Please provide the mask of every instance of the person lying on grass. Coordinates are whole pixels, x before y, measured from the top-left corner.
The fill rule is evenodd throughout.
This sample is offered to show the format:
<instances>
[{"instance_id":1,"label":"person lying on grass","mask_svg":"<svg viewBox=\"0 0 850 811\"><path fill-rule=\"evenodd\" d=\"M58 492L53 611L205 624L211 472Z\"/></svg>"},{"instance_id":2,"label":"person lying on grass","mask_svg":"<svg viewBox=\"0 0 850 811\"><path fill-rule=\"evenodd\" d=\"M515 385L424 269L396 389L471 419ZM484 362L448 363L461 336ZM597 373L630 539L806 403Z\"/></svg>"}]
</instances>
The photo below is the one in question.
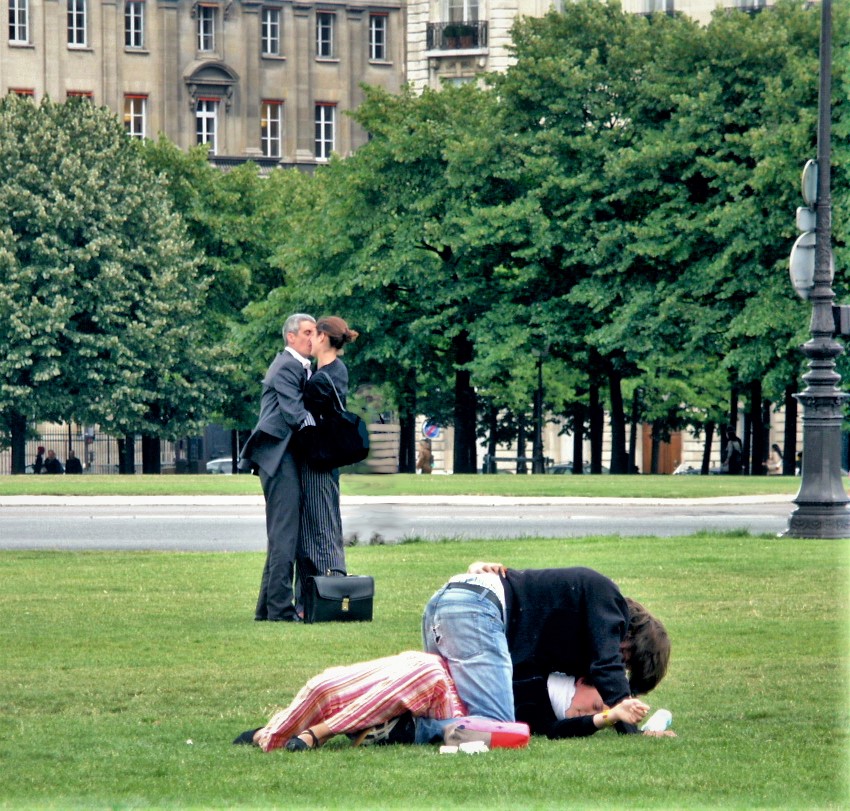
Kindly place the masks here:
<instances>
[{"instance_id":1,"label":"person lying on grass","mask_svg":"<svg viewBox=\"0 0 850 811\"><path fill-rule=\"evenodd\" d=\"M529 725L531 733L555 739L589 736L604 728L612 727L619 722L635 724L644 719L650 707L638 698L632 697L625 699L612 708L604 704L598 690L584 677L576 678L560 673L551 673L547 678L537 677L513 681L516 719ZM676 737L672 729L661 732L644 731L644 735L659 737Z\"/></svg>"},{"instance_id":2,"label":"person lying on grass","mask_svg":"<svg viewBox=\"0 0 850 811\"><path fill-rule=\"evenodd\" d=\"M372 739L381 738L383 742L413 742L413 717L427 716L442 719L460 718L466 714L466 708L459 697L444 661L438 656L417 651L406 651L395 656L344 666L329 668L309 680L287 708L275 714L264 727L247 731L235 739L234 743L255 744L266 752L282 747L289 751L299 751L316 748L335 735L342 733L353 735L355 744L367 741L370 730L386 725L379 735L372 730Z\"/></svg>"},{"instance_id":3,"label":"person lying on grass","mask_svg":"<svg viewBox=\"0 0 850 811\"><path fill-rule=\"evenodd\" d=\"M248 730L234 740L233 744L254 744L267 752L283 747L290 752L317 748L337 734L348 734L355 745L366 743L415 743L415 717L446 719L465 717L467 709L459 697L445 662L438 656L417 651L408 651L394 656L346 666L329 668L309 680L287 708L275 714L264 727ZM552 678L551 700L540 692L540 684L527 684L525 705L545 699L548 709L556 723L554 737L583 737L619 721L635 723L645 716L649 707L638 699L628 698L610 710L604 707L597 691L585 682L558 674L560 678ZM534 716L538 733L549 734L545 709L536 708Z\"/></svg>"}]
</instances>

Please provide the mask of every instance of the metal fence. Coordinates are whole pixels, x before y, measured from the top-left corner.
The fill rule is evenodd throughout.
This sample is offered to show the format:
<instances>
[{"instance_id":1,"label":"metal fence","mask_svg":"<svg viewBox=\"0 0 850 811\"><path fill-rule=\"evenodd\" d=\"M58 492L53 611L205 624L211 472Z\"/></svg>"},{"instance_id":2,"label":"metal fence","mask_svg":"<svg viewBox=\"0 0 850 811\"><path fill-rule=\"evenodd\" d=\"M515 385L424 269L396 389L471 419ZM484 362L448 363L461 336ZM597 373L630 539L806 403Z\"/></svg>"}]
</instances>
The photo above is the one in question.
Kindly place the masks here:
<instances>
[{"instance_id":1,"label":"metal fence","mask_svg":"<svg viewBox=\"0 0 850 811\"><path fill-rule=\"evenodd\" d=\"M79 432L74 429L69 430L57 426L55 430L42 431L39 438L27 440L25 454L28 474L34 472L32 465L36 458L39 446L47 451L52 449L64 468L71 449L83 465L83 474L119 474L120 456L118 438L93 432ZM178 446L172 442L162 441L160 452L162 472L174 472L178 453ZM0 452L0 475L11 475L11 450L5 449ZM142 473L142 446L140 437L136 437L134 448L135 472Z\"/></svg>"}]
</instances>

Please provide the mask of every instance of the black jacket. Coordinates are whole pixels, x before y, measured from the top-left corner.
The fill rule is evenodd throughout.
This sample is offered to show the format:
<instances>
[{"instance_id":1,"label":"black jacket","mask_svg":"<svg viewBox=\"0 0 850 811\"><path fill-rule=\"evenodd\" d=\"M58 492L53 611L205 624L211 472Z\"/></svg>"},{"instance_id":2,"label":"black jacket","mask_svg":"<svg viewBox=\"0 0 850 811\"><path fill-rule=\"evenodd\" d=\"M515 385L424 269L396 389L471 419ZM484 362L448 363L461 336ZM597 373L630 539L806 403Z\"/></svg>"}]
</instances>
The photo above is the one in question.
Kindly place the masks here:
<instances>
[{"instance_id":1,"label":"black jacket","mask_svg":"<svg viewBox=\"0 0 850 811\"><path fill-rule=\"evenodd\" d=\"M513 689L516 720L527 723L532 734L545 735L551 739L589 736L598 731L594 724L592 715L583 716L558 720L553 712L548 692L547 677L537 676L527 679L513 681Z\"/></svg>"},{"instance_id":2,"label":"black jacket","mask_svg":"<svg viewBox=\"0 0 850 811\"><path fill-rule=\"evenodd\" d=\"M631 694L619 644L625 639L629 624L629 611L624 597L610 579L589 568L574 567L557 569L508 570L504 579L507 615L507 641L513 664L514 681L545 676L552 672L560 672L577 677L584 676L597 688L605 704L612 707ZM618 725L619 731L632 732L626 725Z\"/></svg>"}]
</instances>

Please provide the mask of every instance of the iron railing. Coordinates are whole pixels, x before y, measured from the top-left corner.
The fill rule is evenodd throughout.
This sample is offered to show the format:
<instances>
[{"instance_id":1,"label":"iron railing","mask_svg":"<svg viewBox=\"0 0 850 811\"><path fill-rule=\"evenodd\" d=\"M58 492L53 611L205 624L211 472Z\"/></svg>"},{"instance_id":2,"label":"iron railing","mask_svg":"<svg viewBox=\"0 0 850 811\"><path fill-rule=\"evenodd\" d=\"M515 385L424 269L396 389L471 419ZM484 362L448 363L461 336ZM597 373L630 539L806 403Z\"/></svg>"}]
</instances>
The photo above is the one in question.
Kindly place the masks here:
<instances>
[{"instance_id":1,"label":"iron railing","mask_svg":"<svg viewBox=\"0 0 850 811\"><path fill-rule=\"evenodd\" d=\"M450 51L487 48L488 23L484 21L474 21L472 22L436 22L427 24L426 39L426 48L430 51Z\"/></svg>"}]
</instances>

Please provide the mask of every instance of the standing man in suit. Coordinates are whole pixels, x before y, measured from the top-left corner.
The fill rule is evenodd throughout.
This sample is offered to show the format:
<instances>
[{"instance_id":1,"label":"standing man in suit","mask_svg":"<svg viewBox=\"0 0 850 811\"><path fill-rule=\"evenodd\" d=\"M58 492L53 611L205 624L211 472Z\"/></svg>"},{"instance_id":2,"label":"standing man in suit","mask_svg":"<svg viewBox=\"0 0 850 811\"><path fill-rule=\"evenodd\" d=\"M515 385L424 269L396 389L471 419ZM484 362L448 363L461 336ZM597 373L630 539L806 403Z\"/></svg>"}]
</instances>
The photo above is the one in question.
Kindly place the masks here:
<instances>
[{"instance_id":1,"label":"standing man in suit","mask_svg":"<svg viewBox=\"0 0 850 811\"><path fill-rule=\"evenodd\" d=\"M301 495L299 461L293 453L292 439L297 431L316 423L303 404L303 391L310 372L310 357L316 322L312 316L301 313L289 316L283 328L285 349L276 356L264 378L258 423L242 450L239 469L251 469L260 476L266 507L267 553L255 615L257 621L300 621L295 608L293 587L294 567L299 536L300 506Z\"/></svg>"}]
</instances>

